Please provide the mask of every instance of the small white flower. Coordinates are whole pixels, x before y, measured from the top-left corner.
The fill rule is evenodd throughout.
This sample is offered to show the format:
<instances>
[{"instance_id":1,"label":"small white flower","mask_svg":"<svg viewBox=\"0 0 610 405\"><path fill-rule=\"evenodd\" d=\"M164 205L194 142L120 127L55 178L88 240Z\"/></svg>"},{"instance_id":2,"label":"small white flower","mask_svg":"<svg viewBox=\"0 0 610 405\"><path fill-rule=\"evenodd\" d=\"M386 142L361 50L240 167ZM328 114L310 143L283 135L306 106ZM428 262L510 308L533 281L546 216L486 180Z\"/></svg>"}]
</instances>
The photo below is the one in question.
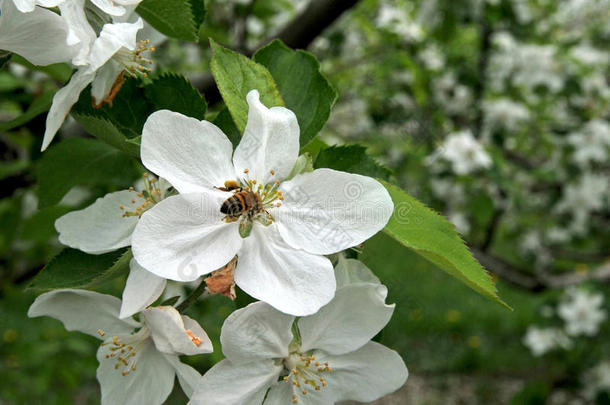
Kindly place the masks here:
<instances>
[{"instance_id":1,"label":"small white flower","mask_svg":"<svg viewBox=\"0 0 610 405\"><path fill-rule=\"evenodd\" d=\"M247 96L249 107L248 121L243 137L234 154L230 140L213 124L164 110L152 113L143 129L141 155L145 166L169 181L181 194L166 199L145 213L137 224L132 241L134 257L146 269L162 277L179 281L191 281L223 266L236 256L235 283L246 292L285 312L297 315L307 315L315 312L333 297L335 284L331 263L324 255L340 251L363 242L383 228L392 214L393 203L385 188L378 182L368 177L326 169L318 169L287 180L298 157L299 145L299 129L295 115L283 107L266 108L259 100L258 92L253 90Z\"/></svg>"},{"instance_id":2,"label":"small white flower","mask_svg":"<svg viewBox=\"0 0 610 405\"><path fill-rule=\"evenodd\" d=\"M597 119L588 122L581 131L569 135L568 141L575 149L572 156L573 161L582 167L586 167L592 162L605 163L608 158L610 150L610 124L603 120Z\"/></svg>"},{"instance_id":3,"label":"small white flower","mask_svg":"<svg viewBox=\"0 0 610 405\"><path fill-rule=\"evenodd\" d=\"M61 17L49 10L39 7L32 6L31 12L23 14L17 8L28 4L18 2L14 4L9 0L0 0L0 49L10 51L18 54L26 59L34 65L46 65L63 62L69 62L74 52L67 44L68 27Z\"/></svg>"},{"instance_id":4,"label":"small white flower","mask_svg":"<svg viewBox=\"0 0 610 405\"><path fill-rule=\"evenodd\" d=\"M180 362L178 355L192 355L212 352L212 344L205 332L196 321L180 313L172 307L157 307L146 309L140 313L141 323L131 319L119 319L120 300L112 296L84 290L64 289L43 294L36 299L28 311L28 317L50 316L61 321L68 330L76 330L104 340L97 352L98 364L97 377L101 387L102 405L126 405L159 404L163 403L172 390L176 375L186 395L191 396L201 376L195 369Z\"/></svg>"},{"instance_id":5,"label":"small white flower","mask_svg":"<svg viewBox=\"0 0 610 405\"><path fill-rule=\"evenodd\" d=\"M527 121L530 117L530 112L524 105L505 98L501 98L496 100L485 102L483 107L485 112L485 125L488 130L499 128L505 129L509 131L516 131L523 122Z\"/></svg>"},{"instance_id":6,"label":"small white flower","mask_svg":"<svg viewBox=\"0 0 610 405\"><path fill-rule=\"evenodd\" d=\"M81 92L91 83L92 87L91 91L94 103L99 106L107 99L113 88L122 85L123 73L134 75L147 72L150 68L143 66L152 62L142 55L153 49L146 40L137 42L136 38L138 31L144 27L141 17L135 23L119 23L105 24L98 37L84 17L84 11L77 5L67 2L59 6L65 19L72 14L76 15L75 20L81 22L76 28L72 27L68 39L68 44L72 44L79 49L73 61L79 68L67 84L55 94L51 108L47 116L46 127L41 150L45 150L51 142L72 107L78 99ZM76 34L77 29L81 30Z\"/></svg>"},{"instance_id":7,"label":"small white flower","mask_svg":"<svg viewBox=\"0 0 610 405\"><path fill-rule=\"evenodd\" d=\"M20 12L24 13L28 13L34 11L37 5L40 6L50 8L57 6L65 0L12 0L15 6Z\"/></svg>"},{"instance_id":8,"label":"small white flower","mask_svg":"<svg viewBox=\"0 0 610 405\"><path fill-rule=\"evenodd\" d=\"M98 199L91 205L81 210L71 212L57 219L55 223L55 227L59 234L59 239L62 244L92 254L100 254L113 251L131 245L132 234L141 215L164 198L170 185L162 179L158 180L151 176L146 176L141 192L131 189L110 193ZM166 279L149 272L142 268L133 258L130 262L130 272L123 292L120 318L128 317L142 310L154 302L162 293L166 285Z\"/></svg>"},{"instance_id":9,"label":"small white flower","mask_svg":"<svg viewBox=\"0 0 610 405\"><path fill-rule=\"evenodd\" d=\"M550 351L558 348L569 349L572 347L572 343L568 336L566 336L564 332L557 328L539 328L535 326L529 326L523 340L523 344L528 347L534 356L540 356Z\"/></svg>"},{"instance_id":10,"label":"small white flower","mask_svg":"<svg viewBox=\"0 0 610 405\"><path fill-rule=\"evenodd\" d=\"M585 394L588 399L594 399L597 393L604 391L610 392L610 361L603 361L585 374L584 384L585 388Z\"/></svg>"},{"instance_id":11,"label":"small white flower","mask_svg":"<svg viewBox=\"0 0 610 405\"><path fill-rule=\"evenodd\" d=\"M235 312L226 319L221 332L221 343L226 359L217 364L205 374L190 401L190 405L227 405L260 404L269 405L304 404L331 404L344 400L370 402L394 391L403 385L409 375L402 359L396 352L370 340L387 324L395 306L385 304L387 289L362 265L353 260L343 260L344 269L336 272L341 284L334 299L317 313L297 320L293 317L279 312L263 302L257 302Z\"/></svg>"},{"instance_id":12,"label":"small white flower","mask_svg":"<svg viewBox=\"0 0 610 405\"><path fill-rule=\"evenodd\" d=\"M473 136L469 129L448 135L444 142L429 159L429 161L435 161L436 157L440 157L450 162L453 170L456 174L461 175L469 174L479 169L492 167L492 160L483 147Z\"/></svg>"},{"instance_id":13,"label":"small white flower","mask_svg":"<svg viewBox=\"0 0 610 405\"><path fill-rule=\"evenodd\" d=\"M559 315L566 323L565 328L567 333L572 336L577 336L581 335L590 336L595 336L599 331L600 325L607 319L607 314L603 306L603 295L599 293L591 293L583 289L574 287L566 290L562 301L559 305L557 311Z\"/></svg>"}]
</instances>

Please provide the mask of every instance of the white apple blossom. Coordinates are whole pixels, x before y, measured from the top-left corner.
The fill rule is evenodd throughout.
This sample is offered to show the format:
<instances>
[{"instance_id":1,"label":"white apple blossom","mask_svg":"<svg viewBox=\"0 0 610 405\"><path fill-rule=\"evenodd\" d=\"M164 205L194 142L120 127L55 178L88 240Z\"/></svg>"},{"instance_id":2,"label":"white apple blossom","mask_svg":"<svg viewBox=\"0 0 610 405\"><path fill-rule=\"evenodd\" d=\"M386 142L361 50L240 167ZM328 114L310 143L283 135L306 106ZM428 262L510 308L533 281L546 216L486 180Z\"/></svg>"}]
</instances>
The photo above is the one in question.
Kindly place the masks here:
<instances>
[{"instance_id":1,"label":"white apple blossom","mask_svg":"<svg viewBox=\"0 0 610 405\"><path fill-rule=\"evenodd\" d=\"M568 143L574 147L574 151L571 156L572 160L581 167L587 167L591 162L603 163L607 161L610 153L610 124L603 120L599 119L595 119L585 124L582 130L568 135Z\"/></svg>"},{"instance_id":2,"label":"white apple blossom","mask_svg":"<svg viewBox=\"0 0 610 405\"><path fill-rule=\"evenodd\" d=\"M562 300L558 307L557 313L566 323L565 328L567 333L572 336L577 336L581 335L590 336L595 336L599 331L600 326L607 318L607 313L603 306L603 295L599 293L592 293L580 288L574 287L567 290L566 291Z\"/></svg>"},{"instance_id":3,"label":"white apple blossom","mask_svg":"<svg viewBox=\"0 0 610 405\"><path fill-rule=\"evenodd\" d=\"M354 260L341 259L341 270L337 269L338 290L334 299L316 314L298 319L275 310L266 303L258 302L236 311L227 318L222 328L221 343L226 359L218 363L205 374L190 401L189 405L284 405L289 403L331 405L338 401L349 400L369 402L388 394L401 387L409 375L403 361L396 352L370 340L384 327L391 317L395 305L385 305L387 290L365 266Z\"/></svg>"},{"instance_id":4,"label":"white apple blossom","mask_svg":"<svg viewBox=\"0 0 610 405\"><path fill-rule=\"evenodd\" d=\"M34 11L37 5L44 7L56 7L65 0L12 0L15 6L20 12L24 13L28 13Z\"/></svg>"},{"instance_id":5,"label":"white apple blossom","mask_svg":"<svg viewBox=\"0 0 610 405\"><path fill-rule=\"evenodd\" d=\"M311 315L331 299L336 288L331 262L322 255L334 253L362 243L384 227L393 211L393 203L388 193L380 183L368 177L326 169L320 169L288 179L297 160L299 149L299 129L296 117L290 110L282 107L267 108L259 100L259 93L253 89L247 96L249 107L248 122L242 139L234 154L231 142L215 125L166 110L154 112L144 124L141 152L142 160L147 168L168 180L181 194L167 198L142 215L133 234L132 247L136 260L146 269L162 277L179 281L191 281L223 266L237 255L235 282L244 291L282 311L296 315ZM246 196L232 205L226 202L242 189ZM241 187L231 192L220 190L223 186ZM241 211L245 205L251 209Z\"/></svg>"},{"instance_id":6,"label":"white apple blossom","mask_svg":"<svg viewBox=\"0 0 610 405\"><path fill-rule=\"evenodd\" d=\"M560 329L551 327L547 328L541 328L534 326L529 326L523 340L523 344L528 347L534 356L540 356L550 351L558 348L569 349L572 347L572 343L568 336Z\"/></svg>"},{"instance_id":7,"label":"white apple blossom","mask_svg":"<svg viewBox=\"0 0 610 405\"><path fill-rule=\"evenodd\" d=\"M530 111L523 105L506 98L500 98L500 99L488 101L483 105L484 113L485 111L484 123L487 130L492 130L498 128L510 131L515 131L520 128L518 127L530 118Z\"/></svg>"},{"instance_id":8,"label":"white apple blossom","mask_svg":"<svg viewBox=\"0 0 610 405\"><path fill-rule=\"evenodd\" d=\"M597 393L604 391L610 392L610 361L605 360L601 362L593 368L585 373L584 384L585 388L584 392L587 398L593 400Z\"/></svg>"},{"instance_id":9,"label":"white apple blossom","mask_svg":"<svg viewBox=\"0 0 610 405\"><path fill-rule=\"evenodd\" d=\"M479 169L488 168L492 165L492 160L483 147L474 137L469 130L465 130L448 135L444 142L428 159L429 164L435 162L439 157L451 163L452 171L459 175L463 175L471 173Z\"/></svg>"},{"instance_id":10,"label":"white apple blossom","mask_svg":"<svg viewBox=\"0 0 610 405\"><path fill-rule=\"evenodd\" d=\"M147 52L153 49L147 41L137 41L137 34L144 26L141 18L132 23L118 23L104 24L98 37L87 22L81 5L66 2L59 6L65 19L73 15L79 25L72 26L68 38L68 44L72 44L79 49L72 62L79 67L67 85L58 91L54 97L52 105L47 117L46 127L41 150L45 150L52 140L81 93L87 85L92 84L91 94L96 105L101 105L110 94L114 86L120 86L124 73L131 75L148 72L149 68L144 66L152 62L143 56Z\"/></svg>"},{"instance_id":11,"label":"white apple blossom","mask_svg":"<svg viewBox=\"0 0 610 405\"><path fill-rule=\"evenodd\" d=\"M71 289L62 289L43 294L36 299L28 311L28 317L50 316L61 321L68 330L76 330L104 340L97 352L98 362L97 377L101 387L102 405L123 405L162 404L172 390L176 375L186 395L190 396L201 376L194 368L180 362L178 355L192 355L212 352L212 344L206 333L197 322L187 316L181 315L174 307L155 307L146 309L140 313L140 323L132 319L119 319L120 300L115 297L91 291Z\"/></svg>"},{"instance_id":12,"label":"white apple blossom","mask_svg":"<svg viewBox=\"0 0 610 405\"><path fill-rule=\"evenodd\" d=\"M68 28L65 22L61 17L49 10L39 7L32 7L31 12L22 14L11 0L0 0L0 49L13 52L23 57L35 65L46 65L63 62L69 62L73 55L73 49L67 45L66 41L68 33Z\"/></svg>"},{"instance_id":13,"label":"white apple blossom","mask_svg":"<svg viewBox=\"0 0 610 405\"><path fill-rule=\"evenodd\" d=\"M608 204L610 185L607 177L602 174L597 174L586 172L577 183L567 185L563 190L562 197L554 209L560 213L570 213L573 217L570 226L570 230L577 234L583 234L586 230L586 225L592 212L603 209Z\"/></svg>"},{"instance_id":14,"label":"white apple blossom","mask_svg":"<svg viewBox=\"0 0 610 405\"><path fill-rule=\"evenodd\" d=\"M140 192L132 189L110 193L98 199L91 205L81 210L69 212L56 220L55 227L59 234L59 239L62 244L92 254L100 254L113 251L131 245L132 234L141 215L153 206L166 197L170 186L163 178L158 181L153 177L147 175ZM130 262L130 271L122 297L120 318L125 318L139 312L154 302L162 293L166 285L165 279L143 269L133 258Z\"/></svg>"}]
</instances>

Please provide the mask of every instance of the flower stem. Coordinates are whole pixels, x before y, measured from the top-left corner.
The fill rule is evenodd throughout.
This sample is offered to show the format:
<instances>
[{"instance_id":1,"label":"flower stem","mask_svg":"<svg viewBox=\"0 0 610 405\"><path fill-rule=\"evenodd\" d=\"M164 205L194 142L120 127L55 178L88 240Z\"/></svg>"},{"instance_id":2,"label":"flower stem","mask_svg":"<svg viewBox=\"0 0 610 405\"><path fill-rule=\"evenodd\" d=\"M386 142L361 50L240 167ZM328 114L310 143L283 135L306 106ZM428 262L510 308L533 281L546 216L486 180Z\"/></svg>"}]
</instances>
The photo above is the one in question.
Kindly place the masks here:
<instances>
[{"instance_id":1,"label":"flower stem","mask_svg":"<svg viewBox=\"0 0 610 405\"><path fill-rule=\"evenodd\" d=\"M199 297L206 297L212 294L207 290L207 286L204 280L202 280L198 287L194 290L191 293L183 302L176 306L176 310L182 312L192 305Z\"/></svg>"}]
</instances>

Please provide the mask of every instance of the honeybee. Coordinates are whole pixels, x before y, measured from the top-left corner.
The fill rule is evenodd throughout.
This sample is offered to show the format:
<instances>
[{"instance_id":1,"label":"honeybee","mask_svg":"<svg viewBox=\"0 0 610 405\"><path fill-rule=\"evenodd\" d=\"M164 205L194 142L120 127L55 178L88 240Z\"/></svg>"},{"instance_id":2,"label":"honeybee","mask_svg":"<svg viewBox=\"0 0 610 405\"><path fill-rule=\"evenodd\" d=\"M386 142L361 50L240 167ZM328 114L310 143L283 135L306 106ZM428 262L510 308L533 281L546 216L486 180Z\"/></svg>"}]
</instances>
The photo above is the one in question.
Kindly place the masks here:
<instances>
[{"instance_id":1,"label":"honeybee","mask_svg":"<svg viewBox=\"0 0 610 405\"><path fill-rule=\"evenodd\" d=\"M234 191L233 195L224 201L220 208L220 212L226 215L230 218L237 219L243 214L250 216L259 212L262 210L262 204L260 195L247 188L248 189L241 188L236 181L226 181L225 186L217 189L224 191Z\"/></svg>"}]
</instances>

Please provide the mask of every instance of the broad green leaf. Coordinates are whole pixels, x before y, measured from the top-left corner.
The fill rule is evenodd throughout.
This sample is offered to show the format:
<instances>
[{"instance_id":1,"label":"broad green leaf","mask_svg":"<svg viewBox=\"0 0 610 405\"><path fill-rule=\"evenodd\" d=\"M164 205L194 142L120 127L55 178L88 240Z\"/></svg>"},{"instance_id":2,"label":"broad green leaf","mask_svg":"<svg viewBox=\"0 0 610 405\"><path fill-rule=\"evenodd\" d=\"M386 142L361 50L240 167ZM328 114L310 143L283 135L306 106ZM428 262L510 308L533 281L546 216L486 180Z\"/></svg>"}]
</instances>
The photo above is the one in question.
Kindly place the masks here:
<instances>
[{"instance_id":1,"label":"broad green leaf","mask_svg":"<svg viewBox=\"0 0 610 405\"><path fill-rule=\"evenodd\" d=\"M235 124L228 109L225 106L217 115L213 122L216 126L220 128L233 144L233 148L236 148L239 143L241 138L241 134L235 125Z\"/></svg>"},{"instance_id":2,"label":"broad green leaf","mask_svg":"<svg viewBox=\"0 0 610 405\"><path fill-rule=\"evenodd\" d=\"M112 106L105 104L100 108L94 108L92 104L92 99L90 91L90 86L82 92L78 101L73 108L72 111L77 114L97 117L106 119L112 123L125 137L132 138L141 135L142 128L147 118L154 110L153 106L145 95L139 79L133 78L127 78L117 95L113 100Z\"/></svg>"},{"instance_id":3,"label":"broad green leaf","mask_svg":"<svg viewBox=\"0 0 610 405\"><path fill-rule=\"evenodd\" d=\"M499 298L495 285L490 275L476 260L456 231L454 226L444 218L430 209L403 190L382 180L379 180L389 192L394 203L394 212L385 228L384 232L405 246L413 250L451 275L462 281L479 293L509 308L511 308Z\"/></svg>"},{"instance_id":4,"label":"broad green leaf","mask_svg":"<svg viewBox=\"0 0 610 405\"><path fill-rule=\"evenodd\" d=\"M60 63L44 66L40 66L34 65L19 55L15 54L14 53L10 63L17 63L25 67L31 71L39 71L47 74L54 79L60 82L65 83L69 80L73 72L73 67L66 63Z\"/></svg>"},{"instance_id":5,"label":"broad green leaf","mask_svg":"<svg viewBox=\"0 0 610 405\"><path fill-rule=\"evenodd\" d=\"M108 119L100 117L88 115L83 115L73 112L72 115L83 127L86 131L101 140L114 147L135 157L139 157L140 150L139 145L135 145L129 141L137 138L126 138Z\"/></svg>"},{"instance_id":6,"label":"broad green leaf","mask_svg":"<svg viewBox=\"0 0 610 405\"><path fill-rule=\"evenodd\" d=\"M272 76L265 67L240 54L223 47L210 39L213 56L211 63L211 69L223 99L228 108L239 131L243 134L247 121L248 107L246 96L249 91L255 89L259 91L261 102L268 107L283 106L284 104Z\"/></svg>"},{"instance_id":7,"label":"broad green leaf","mask_svg":"<svg viewBox=\"0 0 610 405\"><path fill-rule=\"evenodd\" d=\"M90 88L85 90L72 110L72 114L76 120L80 122L88 132L107 143L135 157L139 157L139 141L131 142L141 136L143 126L150 115L156 110L165 109L178 112L199 119L204 119L207 108L205 100L200 94L184 77L174 74L166 74L154 79L143 87L138 79L128 78L114 99L112 106L105 105L100 108L94 108L91 101Z\"/></svg>"},{"instance_id":8,"label":"broad green leaf","mask_svg":"<svg viewBox=\"0 0 610 405\"><path fill-rule=\"evenodd\" d=\"M329 168L346 172L354 173L388 180L391 175L391 171L377 162L370 156L366 154L366 148L360 145L346 145L342 146L333 146L320 150L314 164L314 168Z\"/></svg>"},{"instance_id":9,"label":"broad green leaf","mask_svg":"<svg viewBox=\"0 0 610 405\"><path fill-rule=\"evenodd\" d=\"M32 119L45 112L48 111L51 105L54 94L54 92L46 92L39 97L35 98L25 113L14 119L10 121L0 123L0 131L7 131L25 124L32 120Z\"/></svg>"},{"instance_id":10,"label":"broad green leaf","mask_svg":"<svg viewBox=\"0 0 610 405\"><path fill-rule=\"evenodd\" d=\"M30 161L26 158L19 158L19 159L0 162L0 180L3 180L7 178L15 175L26 170L30 166Z\"/></svg>"},{"instance_id":11,"label":"broad green leaf","mask_svg":"<svg viewBox=\"0 0 610 405\"><path fill-rule=\"evenodd\" d=\"M194 17L195 27L196 25L197 32L199 32L201 26L205 20L206 11L205 0L190 0L191 9Z\"/></svg>"},{"instance_id":12,"label":"broad green leaf","mask_svg":"<svg viewBox=\"0 0 610 405\"><path fill-rule=\"evenodd\" d=\"M266 46L258 50L253 57L254 61L266 67L269 71L277 84L279 92L285 103L286 107L293 111L297 117L300 129L300 144L302 148L315 137L329 118L331 108L337 97L337 93L320 71L320 64L313 55L302 50L295 51L289 48L279 40L275 40Z\"/></svg>"},{"instance_id":13,"label":"broad green leaf","mask_svg":"<svg viewBox=\"0 0 610 405\"><path fill-rule=\"evenodd\" d=\"M47 243L50 238L56 235L56 231L54 225L56 219L72 210L70 209L72 208L61 205L56 205L38 211L30 217L24 220L21 227L20 239L25 240Z\"/></svg>"},{"instance_id":14,"label":"broad green leaf","mask_svg":"<svg viewBox=\"0 0 610 405\"><path fill-rule=\"evenodd\" d=\"M12 53L4 51L0 51L0 69L2 69L12 57Z\"/></svg>"},{"instance_id":15,"label":"broad green leaf","mask_svg":"<svg viewBox=\"0 0 610 405\"><path fill-rule=\"evenodd\" d=\"M198 90L194 88L188 80L182 76L170 73L167 73L155 79L144 88L145 94L153 106L155 110L165 109L183 114L200 120L204 120L207 107L205 100L201 95Z\"/></svg>"},{"instance_id":16,"label":"broad green leaf","mask_svg":"<svg viewBox=\"0 0 610 405\"><path fill-rule=\"evenodd\" d=\"M196 26L195 17L190 0L143 0L136 9L136 12L156 29L167 36L178 39L189 41L198 41L199 26ZM200 19L200 14L197 15Z\"/></svg>"},{"instance_id":17,"label":"broad green leaf","mask_svg":"<svg viewBox=\"0 0 610 405\"><path fill-rule=\"evenodd\" d=\"M109 253L98 255L91 255L75 249L68 248L63 250L48 263L34 279L28 287L43 290L66 288L90 288L127 273L129 269L129 263L132 257L131 249L125 248Z\"/></svg>"},{"instance_id":18,"label":"broad green leaf","mask_svg":"<svg viewBox=\"0 0 610 405\"><path fill-rule=\"evenodd\" d=\"M61 199L72 187L82 184L102 184L126 187L132 183L138 176L136 161L125 153L97 140L80 138L71 138L55 144L44 153L40 161L38 173L38 185L39 207L42 208L57 204Z\"/></svg>"}]
</instances>

